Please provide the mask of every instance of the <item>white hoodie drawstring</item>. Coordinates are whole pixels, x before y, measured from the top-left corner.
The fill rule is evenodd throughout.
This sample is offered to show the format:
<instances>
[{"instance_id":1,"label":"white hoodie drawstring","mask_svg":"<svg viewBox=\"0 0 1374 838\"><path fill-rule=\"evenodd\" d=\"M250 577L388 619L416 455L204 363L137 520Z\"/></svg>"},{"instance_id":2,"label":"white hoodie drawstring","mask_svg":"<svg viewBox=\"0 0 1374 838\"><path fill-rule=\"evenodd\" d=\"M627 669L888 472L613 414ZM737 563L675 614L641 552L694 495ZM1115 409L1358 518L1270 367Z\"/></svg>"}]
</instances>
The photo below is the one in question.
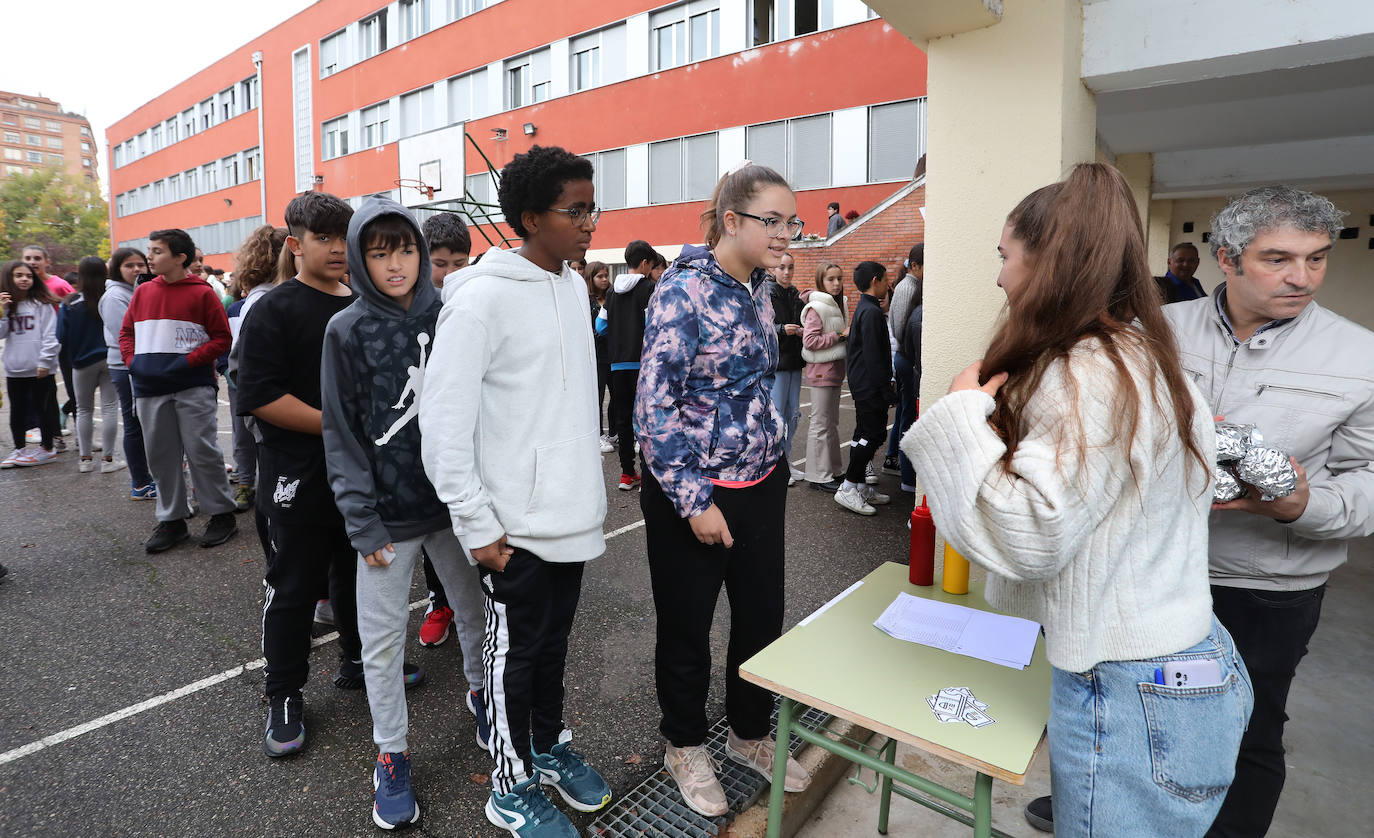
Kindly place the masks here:
<instances>
[{"instance_id":1,"label":"white hoodie drawstring","mask_svg":"<svg viewBox=\"0 0 1374 838\"><path fill-rule=\"evenodd\" d=\"M554 283L554 277L552 273L547 272L550 291L553 296L555 319L558 326L560 353L560 360L562 368L562 377L563 391L567 392L567 375L566 348L564 344L564 332L561 321L561 312L559 305L556 287Z\"/></svg>"}]
</instances>

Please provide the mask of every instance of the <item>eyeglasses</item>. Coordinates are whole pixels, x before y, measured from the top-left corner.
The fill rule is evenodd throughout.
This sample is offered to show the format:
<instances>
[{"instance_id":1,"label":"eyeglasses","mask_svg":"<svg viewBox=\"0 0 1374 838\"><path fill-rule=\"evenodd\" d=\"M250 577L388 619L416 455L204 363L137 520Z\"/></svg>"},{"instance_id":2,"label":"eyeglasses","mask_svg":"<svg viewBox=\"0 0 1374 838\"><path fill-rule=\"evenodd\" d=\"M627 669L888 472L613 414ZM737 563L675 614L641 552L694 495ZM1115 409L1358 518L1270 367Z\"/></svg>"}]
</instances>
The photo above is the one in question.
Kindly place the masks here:
<instances>
[{"instance_id":1,"label":"eyeglasses","mask_svg":"<svg viewBox=\"0 0 1374 838\"><path fill-rule=\"evenodd\" d=\"M596 225L602 213L602 209L598 207L594 207L588 210L578 207L572 208L550 208L549 211L561 213L567 215L570 221L574 226L578 227L582 226L585 221L589 219L592 225Z\"/></svg>"},{"instance_id":2,"label":"eyeglasses","mask_svg":"<svg viewBox=\"0 0 1374 838\"><path fill-rule=\"evenodd\" d=\"M785 231L787 238L796 238L801 232L805 223L800 219L795 218L789 221L774 217L763 217L740 211L735 211L737 215L759 221L764 225L765 234L770 237L781 237Z\"/></svg>"}]
</instances>

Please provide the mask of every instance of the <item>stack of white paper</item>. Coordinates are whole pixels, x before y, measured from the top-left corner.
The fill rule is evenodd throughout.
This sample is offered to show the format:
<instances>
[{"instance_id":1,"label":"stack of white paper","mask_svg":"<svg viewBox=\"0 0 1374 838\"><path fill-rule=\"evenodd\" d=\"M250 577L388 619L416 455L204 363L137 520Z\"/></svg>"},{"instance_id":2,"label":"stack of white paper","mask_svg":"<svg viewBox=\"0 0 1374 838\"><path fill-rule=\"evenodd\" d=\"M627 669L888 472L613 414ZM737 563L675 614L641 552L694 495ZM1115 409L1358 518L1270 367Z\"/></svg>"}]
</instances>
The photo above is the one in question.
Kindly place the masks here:
<instances>
[{"instance_id":1,"label":"stack of white paper","mask_svg":"<svg viewBox=\"0 0 1374 838\"><path fill-rule=\"evenodd\" d=\"M874 623L876 627L895 638L920 644L1022 670L1029 664L1034 651L1040 627L1036 622L914 596L902 592Z\"/></svg>"}]
</instances>

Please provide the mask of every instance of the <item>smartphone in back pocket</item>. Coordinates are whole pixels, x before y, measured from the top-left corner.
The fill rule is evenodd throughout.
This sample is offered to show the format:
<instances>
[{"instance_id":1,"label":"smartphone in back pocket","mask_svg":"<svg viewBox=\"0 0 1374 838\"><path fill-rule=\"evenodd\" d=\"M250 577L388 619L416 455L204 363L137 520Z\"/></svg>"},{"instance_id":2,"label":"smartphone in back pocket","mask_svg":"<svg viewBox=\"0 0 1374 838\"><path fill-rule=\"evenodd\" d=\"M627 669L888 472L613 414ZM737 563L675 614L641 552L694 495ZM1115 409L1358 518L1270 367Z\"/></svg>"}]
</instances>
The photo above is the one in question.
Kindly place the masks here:
<instances>
[{"instance_id":1,"label":"smartphone in back pocket","mask_svg":"<svg viewBox=\"0 0 1374 838\"><path fill-rule=\"evenodd\" d=\"M1222 685L1223 681L1222 670L1219 661L1212 659L1171 661L1156 671L1156 682L1165 686L1198 688Z\"/></svg>"}]
</instances>

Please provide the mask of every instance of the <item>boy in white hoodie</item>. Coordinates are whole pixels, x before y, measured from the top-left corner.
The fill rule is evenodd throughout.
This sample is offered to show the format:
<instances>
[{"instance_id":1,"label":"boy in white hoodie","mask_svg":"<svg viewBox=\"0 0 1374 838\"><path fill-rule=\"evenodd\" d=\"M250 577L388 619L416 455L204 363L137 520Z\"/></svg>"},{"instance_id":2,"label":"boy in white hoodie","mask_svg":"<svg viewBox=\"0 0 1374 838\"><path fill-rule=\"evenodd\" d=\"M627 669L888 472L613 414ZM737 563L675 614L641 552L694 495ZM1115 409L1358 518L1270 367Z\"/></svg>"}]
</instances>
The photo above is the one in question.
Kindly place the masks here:
<instances>
[{"instance_id":1,"label":"boy in white hoodie","mask_svg":"<svg viewBox=\"0 0 1374 838\"><path fill-rule=\"evenodd\" d=\"M507 222L524 241L518 252L488 249L480 263L446 277L433 350L426 372L419 413L424 467L458 534L478 565L486 600L484 656L493 792L485 808L489 821L522 838L576 837L573 823L550 804L540 785L552 785L575 810L596 811L610 801L610 787L571 745L572 733L563 725L564 665L585 563L605 552L602 527L606 506L598 437L595 355L584 282L564 262L584 257L597 219L590 162L560 148L536 146L512 159L502 172L499 200Z\"/></svg>"}]
</instances>

